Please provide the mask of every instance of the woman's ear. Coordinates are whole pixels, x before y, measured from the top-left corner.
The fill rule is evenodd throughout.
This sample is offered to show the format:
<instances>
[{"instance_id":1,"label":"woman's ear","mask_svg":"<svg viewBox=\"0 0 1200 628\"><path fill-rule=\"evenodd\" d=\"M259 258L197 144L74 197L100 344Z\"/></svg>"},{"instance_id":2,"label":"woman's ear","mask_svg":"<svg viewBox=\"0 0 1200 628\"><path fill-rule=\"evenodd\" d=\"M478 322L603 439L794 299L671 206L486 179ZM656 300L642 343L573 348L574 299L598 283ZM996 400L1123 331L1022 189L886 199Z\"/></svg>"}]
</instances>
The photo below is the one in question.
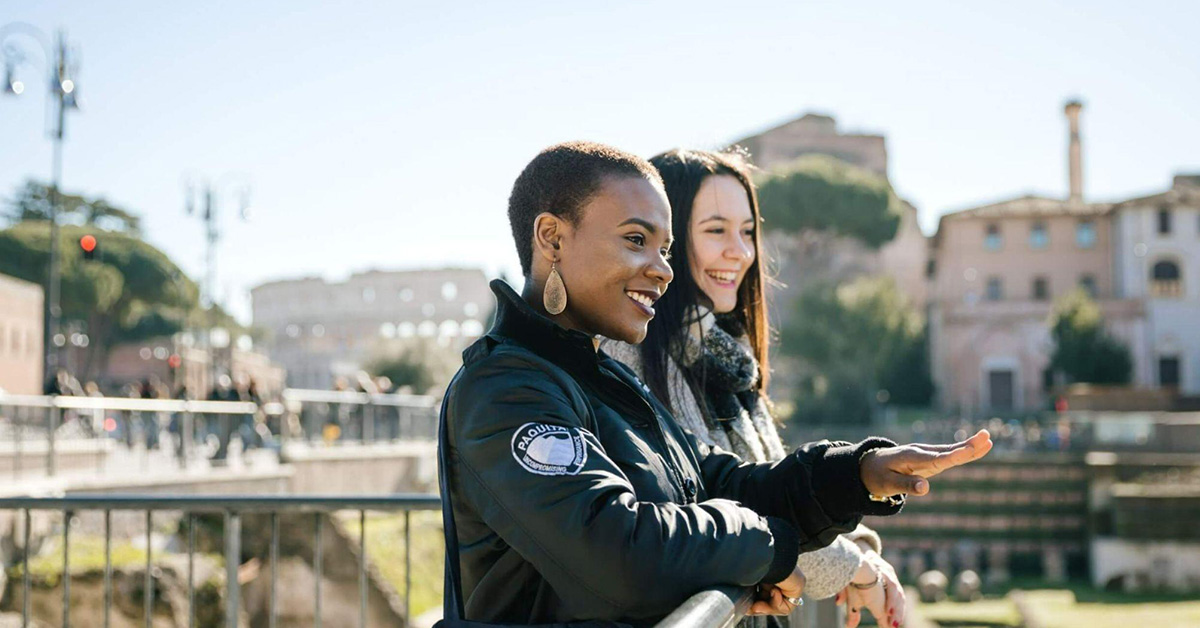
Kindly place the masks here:
<instances>
[{"instance_id":1,"label":"woman's ear","mask_svg":"<svg viewBox=\"0 0 1200 628\"><path fill-rule=\"evenodd\" d=\"M534 251L548 262L560 262L564 238L570 234L572 227L569 222L560 217L548 212L544 212L535 217L534 230Z\"/></svg>"}]
</instances>

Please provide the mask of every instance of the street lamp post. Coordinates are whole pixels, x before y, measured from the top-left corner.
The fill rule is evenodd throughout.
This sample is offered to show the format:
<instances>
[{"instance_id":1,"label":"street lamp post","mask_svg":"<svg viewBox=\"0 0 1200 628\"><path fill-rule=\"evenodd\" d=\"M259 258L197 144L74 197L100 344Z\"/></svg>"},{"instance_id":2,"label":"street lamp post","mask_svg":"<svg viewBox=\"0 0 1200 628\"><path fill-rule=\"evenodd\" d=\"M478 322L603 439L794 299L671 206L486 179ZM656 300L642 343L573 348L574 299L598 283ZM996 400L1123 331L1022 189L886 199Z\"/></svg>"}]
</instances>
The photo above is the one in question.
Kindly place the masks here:
<instances>
[{"instance_id":1,"label":"street lamp post","mask_svg":"<svg viewBox=\"0 0 1200 628\"><path fill-rule=\"evenodd\" d=\"M44 311L44 377L52 376L59 363L59 349L67 344L65 335L60 332L61 307L60 302L60 248L58 222L59 198L62 164L62 146L65 134L66 111L78 109L77 85L72 77L78 73L77 52L68 48L66 34L59 30L56 45L52 44L48 36L38 28L22 22L14 22L0 28L0 54L4 58L5 74L4 94L18 97L24 90L24 84L17 78L16 69L26 58L16 45L8 42L22 35L37 42L41 46L46 64L49 90L56 107L54 125L51 131L53 146L49 217L49 264Z\"/></svg>"},{"instance_id":2,"label":"street lamp post","mask_svg":"<svg viewBox=\"0 0 1200 628\"><path fill-rule=\"evenodd\" d=\"M217 380L218 372L215 355L215 309L218 302L216 282L218 244L221 236L219 225L219 191L231 189L236 193L239 204L239 217L243 220L248 219L251 188L247 177L237 173L229 173L213 181L204 180L200 185L188 180L185 186L186 210L189 215L199 215L205 226L206 250L206 267L202 302L207 308L204 324L205 349L209 359L209 388ZM196 202L202 203L202 209L197 209Z\"/></svg>"}]
</instances>

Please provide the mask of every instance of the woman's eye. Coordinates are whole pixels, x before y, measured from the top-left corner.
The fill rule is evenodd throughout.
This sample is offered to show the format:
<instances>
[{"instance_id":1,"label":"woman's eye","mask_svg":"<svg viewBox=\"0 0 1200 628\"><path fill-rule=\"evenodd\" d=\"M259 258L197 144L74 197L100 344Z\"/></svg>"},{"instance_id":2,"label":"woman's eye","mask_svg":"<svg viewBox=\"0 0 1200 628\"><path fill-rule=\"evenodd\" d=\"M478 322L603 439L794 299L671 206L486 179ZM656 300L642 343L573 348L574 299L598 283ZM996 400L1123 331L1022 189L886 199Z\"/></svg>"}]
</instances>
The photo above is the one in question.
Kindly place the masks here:
<instances>
[{"instance_id":1,"label":"woman's eye","mask_svg":"<svg viewBox=\"0 0 1200 628\"><path fill-rule=\"evenodd\" d=\"M626 237L626 239L640 246L644 245L645 241L644 236L635 234L636 235L631 235Z\"/></svg>"},{"instance_id":2,"label":"woman's eye","mask_svg":"<svg viewBox=\"0 0 1200 628\"><path fill-rule=\"evenodd\" d=\"M755 235L754 230L750 229L743 232L745 236L749 237L750 238L754 238Z\"/></svg>"},{"instance_id":3,"label":"woman's eye","mask_svg":"<svg viewBox=\"0 0 1200 628\"><path fill-rule=\"evenodd\" d=\"M719 228L713 228L706 231L707 233L720 234L724 234L726 230L722 227L717 227Z\"/></svg>"},{"instance_id":4,"label":"woman's eye","mask_svg":"<svg viewBox=\"0 0 1200 628\"><path fill-rule=\"evenodd\" d=\"M668 260L668 261L672 258L671 253L669 249L662 249L660 252L664 260Z\"/></svg>"}]
</instances>

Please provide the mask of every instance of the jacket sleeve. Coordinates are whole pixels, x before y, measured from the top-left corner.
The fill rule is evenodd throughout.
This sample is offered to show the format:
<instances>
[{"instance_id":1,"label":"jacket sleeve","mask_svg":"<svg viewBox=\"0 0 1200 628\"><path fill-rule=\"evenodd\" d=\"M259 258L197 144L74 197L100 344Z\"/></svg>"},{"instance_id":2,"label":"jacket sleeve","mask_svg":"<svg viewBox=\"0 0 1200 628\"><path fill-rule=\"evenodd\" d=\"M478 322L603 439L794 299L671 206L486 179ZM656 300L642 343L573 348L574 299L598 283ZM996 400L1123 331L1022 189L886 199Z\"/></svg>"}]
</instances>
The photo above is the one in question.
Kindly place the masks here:
<instances>
[{"instance_id":1,"label":"jacket sleeve","mask_svg":"<svg viewBox=\"0 0 1200 628\"><path fill-rule=\"evenodd\" d=\"M840 534L855 530L864 515L889 515L898 513L903 504L871 501L861 478L858 463L869 450L896 445L892 441L882 438L870 438L856 444L823 440L807 444L775 463L745 463L734 454L693 441L700 454L700 464L709 496L735 500L764 516L784 518L799 532L802 551L810 551L827 546Z\"/></svg>"},{"instance_id":2,"label":"jacket sleeve","mask_svg":"<svg viewBox=\"0 0 1200 628\"><path fill-rule=\"evenodd\" d=\"M632 486L576 410L568 389L524 356L493 354L464 371L447 405L451 446L451 473L470 506L499 537L533 565L561 597L572 615L604 619L663 616L699 590L719 584L754 585L773 572L787 574L795 564L799 551L797 535L785 521L762 516L730 500L716 499L688 505L640 501Z\"/></svg>"}]
</instances>

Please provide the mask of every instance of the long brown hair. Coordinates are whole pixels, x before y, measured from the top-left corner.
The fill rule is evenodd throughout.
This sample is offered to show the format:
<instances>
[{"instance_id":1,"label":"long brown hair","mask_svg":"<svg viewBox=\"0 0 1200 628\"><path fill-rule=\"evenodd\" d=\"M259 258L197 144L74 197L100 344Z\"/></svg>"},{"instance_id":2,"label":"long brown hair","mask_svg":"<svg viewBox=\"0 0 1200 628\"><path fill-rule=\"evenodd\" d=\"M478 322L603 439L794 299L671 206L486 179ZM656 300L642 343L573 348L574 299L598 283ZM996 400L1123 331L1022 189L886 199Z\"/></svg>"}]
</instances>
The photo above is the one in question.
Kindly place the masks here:
<instances>
[{"instance_id":1,"label":"long brown hair","mask_svg":"<svg viewBox=\"0 0 1200 628\"><path fill-rule=\"evenodd\" d=\"M655 395L670 408L667 364L670 358L681 362L684 336L687 332L685 321L694 313L702 293L691 274L690 261L690 224L695 198L704 180L711 176L727 175L736 178L745 189L754 221L754 242L755 258L738 289L738 303L732 314L745 330L760 371L758 390L765 395L770 373L768 357L769 327L765 288L766 278L761 240L762 227L756 189L752 182L750 165L740 153L674 149L649 159L662 176L672 213L672 228L676 235L670 262L676 274L671 286L655 304L656 315L650 322L647 335L640 348L647 384ZM703 382L688 381L696 389L703 389Z\"/></svg>"}]
</instances>

